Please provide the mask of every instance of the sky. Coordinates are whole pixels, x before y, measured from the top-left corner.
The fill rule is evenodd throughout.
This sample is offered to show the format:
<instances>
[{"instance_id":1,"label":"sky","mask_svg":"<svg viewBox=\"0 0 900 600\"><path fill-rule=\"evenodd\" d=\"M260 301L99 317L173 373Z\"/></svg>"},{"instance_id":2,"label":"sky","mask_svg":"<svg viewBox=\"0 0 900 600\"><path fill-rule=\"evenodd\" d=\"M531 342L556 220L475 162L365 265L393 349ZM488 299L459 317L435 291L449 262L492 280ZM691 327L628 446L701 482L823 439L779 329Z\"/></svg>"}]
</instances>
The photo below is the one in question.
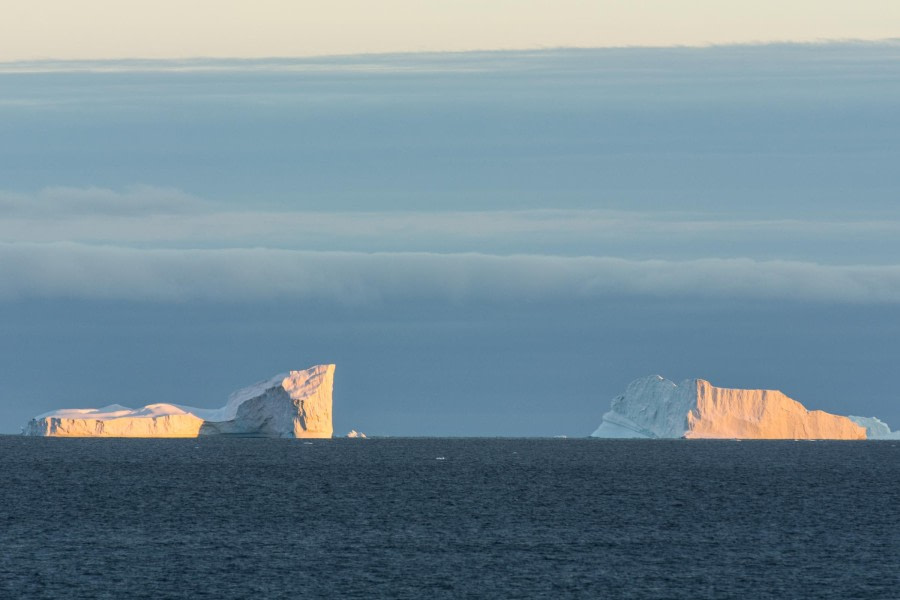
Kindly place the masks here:
<instances>
[{"instance_id":1,"label":"sky","mask_svg":"<svg viewBox=\"0 0 900 600\"><path fill-rule=\"evenodd\" d=\"M552 39L556 20L537 28L547 39L529 40L524 25L502 37L489 17L458 52L399 52L457 49L437 36L417 47L415 23L428 11L410 3L407 22L374 27L354 45L277 46L278 36L244 47L241 37L217 38L241 12L241 3L221 3L216 31L196 27L204 2L195 2L153 51L124 16L116 34L87 35L122 10L114 3L82 2L72 31L50 37L66 20L36 3L17 5L23 28L4 46L0 78L0 432L15 433L29 417L56 408L165 402L216 408L231 391L282 371L335 362L335 429L379 435L588 435L631 379L654 373L676 380L699 377L725 387L780 389L811 408L880 418L900 429L900 404L893 376L900 354L900 49L897 40L711 45L707 41L890 37L870 10L896 11L891 3L864 2L831 34L843 3L817 17L820 27L786 13L770 26L745 18L743 34L711 26L720 38L678 40L630 26L609 45L580 35ZM572 16L598 10L638 10L615 3L572 4ZM528 24L543 4L525 2L507 17ZM267 2L245 25L260 25L279 11L279 2ZM695 2L710 20L725 13L711 3ZM463 22L474 5L459 3L454 16ZM172 4L160 2L154 17L171 16ZM620 44L661 47L577 48ZM388 54L324 54L397 50ZM775 5L759 4L760 20ZM341 26L355 28L353 12Z\"/></svg>"},{"instance_id":2,"label":"sky","mask_svg":"<svg viewBox=\"0 0 900 600\"><path fill-rule=\"evenodd\" d=\"M567 47L663 46L839 40L877 40L899 36L900 6L895 0L642 0L456 0L451 2L431 0L272 0L80 0L7 0L0 26L0 61L48 59L86 59L301 56L370 53L520 49Z\"/></svg>"}]
</instances>

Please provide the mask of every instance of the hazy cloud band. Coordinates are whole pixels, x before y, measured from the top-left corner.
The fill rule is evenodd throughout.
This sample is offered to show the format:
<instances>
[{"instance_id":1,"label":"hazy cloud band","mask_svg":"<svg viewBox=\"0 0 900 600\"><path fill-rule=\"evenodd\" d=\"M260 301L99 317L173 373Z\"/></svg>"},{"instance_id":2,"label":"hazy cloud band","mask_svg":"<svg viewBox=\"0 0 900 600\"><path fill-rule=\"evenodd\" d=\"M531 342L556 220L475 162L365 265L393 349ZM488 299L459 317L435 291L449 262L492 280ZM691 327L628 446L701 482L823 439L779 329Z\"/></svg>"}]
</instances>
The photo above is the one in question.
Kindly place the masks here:
<instances>
[{"instance_id":1,"label":"hazy cloud band","mask_svg":"<svg viewBox=\"0 0 900 600\"><path fill-rule=\"evenodd\" d=\"M266 249L171 250L71 244L0 244L0 298L65 298L162 301L213 301L242 302L275 299L315 300L352 305L410 300L463 302L474 301L543 301L580 300L631 295L662 297L766 299L845 303L900 303L900 265L826 265L804 262L714 258L682 261L634 260L611 257L569 257L534 255L319 252Z\"/></svg>"},{"instance_id":2,"label":"hazy cloud band","mask_svg":"<svg viewBox=\"0 0 900 600\"><path fill-rule=\"evenodd\" d=\"M779 259L826 264L889 264L900 239L900 213L857 209L853 214L820 214L801 218L796 215L699 211L576 209L377 211L253 210L210 201L173 188L133 185L124 189L55 187L28 194L0 190L0 239L8 243L44 244L65 242L90 245L156 248L275 248L307 251L469 253L496 255L521 254L563 256L598 255L637 259L665 257L676 262L710 257L764 260Z\"/></svg>"}]
</instances>

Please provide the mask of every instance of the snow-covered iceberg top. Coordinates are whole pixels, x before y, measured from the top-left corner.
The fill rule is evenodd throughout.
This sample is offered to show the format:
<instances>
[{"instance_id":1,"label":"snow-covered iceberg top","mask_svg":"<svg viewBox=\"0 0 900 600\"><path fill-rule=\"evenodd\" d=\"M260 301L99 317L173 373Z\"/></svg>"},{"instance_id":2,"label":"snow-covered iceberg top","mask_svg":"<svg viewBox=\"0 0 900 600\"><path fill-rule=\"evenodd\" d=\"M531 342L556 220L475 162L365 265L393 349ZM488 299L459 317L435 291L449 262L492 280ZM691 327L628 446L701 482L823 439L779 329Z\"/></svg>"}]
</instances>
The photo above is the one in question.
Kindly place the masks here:
<instances>
[{"instance_id":1,"label":"snow-covered iceberg top","mask_svg":"<svg viewBox=\"0 0 900 600\"><path fill-rule=\"evenodd\" d=\"M221 434L278 437L332 437L332 397L334 365L318 365L305 370L283 373L232 393L224 407L208 409L161 403L148 405L138 409L132 409L116 404L97 409L63 409L44 413L29 421L23 429L24 435L64 437L192 437Z\"/></svg>"},{"instance_id":2,"label":"snow-covered iceberg top","mask_svg":"<svg viewBox=\"0 0 900 600\"><path fill-rule=\"evenodd\" d=\"M624 394L613 399L610 411L603 415L602 423L591 436L603 438L722 438L745 439L832 439L855 440L866 439L866 427L846 417L815 410L811 411L779 391L719 388L702 379L690 379L677 384L656 374L638 379L629 384Z\"/></svg>"}]
</instances>

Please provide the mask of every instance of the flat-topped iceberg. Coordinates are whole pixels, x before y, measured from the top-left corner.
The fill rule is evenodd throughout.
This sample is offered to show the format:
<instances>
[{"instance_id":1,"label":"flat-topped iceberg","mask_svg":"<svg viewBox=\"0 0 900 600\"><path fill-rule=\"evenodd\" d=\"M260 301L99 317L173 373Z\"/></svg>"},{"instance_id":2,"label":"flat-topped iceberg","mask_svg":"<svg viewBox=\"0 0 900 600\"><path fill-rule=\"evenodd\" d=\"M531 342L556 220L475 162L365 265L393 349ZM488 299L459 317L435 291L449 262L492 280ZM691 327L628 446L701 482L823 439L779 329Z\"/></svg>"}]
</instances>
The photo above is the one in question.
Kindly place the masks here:
<instances>
[{"instance_id":1,"label":"flat-topped iceberg","mask_svg":"<svg viewBox=\"0 0 900 600\"><path fill-rule=\"evenodd\" d=\"M779 391L718 388L701 379L690 379L678 384L656 375L638 379L629 384L624 395L612 399L611 410L603 415L602 422L592 436L602 438L697 438L752 439L824 439L857 440L867 439L867 428L846 417L815 410L811 411Z\"/></svg>"},{"instance_id":2,"label":"flat-topped iceberg","mask_svg":"<svg viewBox=\"0 0 900 600\"><path fill-rule=\"evenodd\" d=\"M196 437L200 435L236 435L295 438L330 438L332 434L332 398L334 365L318 365L305 370L280 374L231 394L225 406L218 409L206 409L170 404L152 404L135 410L116 404L97 409L63 409L42 414L29 421L23 429L24 435L62 437Z\"/></svg>"},{"instance_id":3,"label":"flat-topped iceberg","mask_svg":"<svg viewBox=\"0 0 900 600\"><path fill-rule=\"evenodd\" d=\"M203 423L203 419L175 405L160 403L146 406L140 409L131 409L116 404L98 409L63 409L42 414L29 421L23 429L24 435L60 437L196 437Z\"/></svg>"}]
</instances>

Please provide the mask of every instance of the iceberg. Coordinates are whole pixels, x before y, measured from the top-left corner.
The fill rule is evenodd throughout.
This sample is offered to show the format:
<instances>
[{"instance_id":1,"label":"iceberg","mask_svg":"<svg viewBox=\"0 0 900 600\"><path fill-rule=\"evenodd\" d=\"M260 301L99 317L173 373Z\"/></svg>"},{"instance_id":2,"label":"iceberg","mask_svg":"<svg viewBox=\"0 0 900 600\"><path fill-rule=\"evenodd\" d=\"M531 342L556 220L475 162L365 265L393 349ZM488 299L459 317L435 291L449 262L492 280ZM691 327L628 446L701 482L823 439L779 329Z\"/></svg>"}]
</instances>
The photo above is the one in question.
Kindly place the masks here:
<instances>
[{"instance_id":1,"label":"iceberg","mask_svg":"<svg viewBox=\"0 0 900 600\"><path fill-rule=\"evenodd\" d=\"M161 403L132 409L116 404L97 409L65 409L48 412L31 419L23 429L24 435L58 437L154 437L179 438L206 435L233 435L294 438L329 438L333 435L332 418L332 399L334 364L315 366L305 370L280 374L231 394L225 406L216 410Z\"/></svg>"},{"instance_id":2,"label":"iceberg","mask_svg":"<svg viewBox=\"0 0 900 600\"><path fill-rule=\"evenodd\" d=\"M153 404L135 410L115 404L98 409L63 409L42 414L29 421L23 429L24 435L58 437L196 437L203 422L201 418L177 406L170 404Z\"/></svg>"},{"instance_id":3,"label":"iceberg","mask_svg":"<svg viewBox=\"0 0 900 600\"><path fill-rule=\"evenodd\" d=\"M703 379L690 379L677 384L657 375L637 379L629 384L625 393L613 399L610 411L603 415L601 424L590 436L600 438L806 439L867 440L867 427L848 418L816 410L811 411L779 391L718 388Z\"/></svg>"},{"instance_id":4,"label":"iceberg","mask_svg":"<svg viewBox=\"0 0 900 600\"><path fill-rule=\"evenodd\" d=\"M857 424L865 428L867 439L892 439L896 440L900 439L900 431L891 431L890 427L886 423L875 417L863 417L850 415L848 418Z\"/></svg>"}]
</instances>

